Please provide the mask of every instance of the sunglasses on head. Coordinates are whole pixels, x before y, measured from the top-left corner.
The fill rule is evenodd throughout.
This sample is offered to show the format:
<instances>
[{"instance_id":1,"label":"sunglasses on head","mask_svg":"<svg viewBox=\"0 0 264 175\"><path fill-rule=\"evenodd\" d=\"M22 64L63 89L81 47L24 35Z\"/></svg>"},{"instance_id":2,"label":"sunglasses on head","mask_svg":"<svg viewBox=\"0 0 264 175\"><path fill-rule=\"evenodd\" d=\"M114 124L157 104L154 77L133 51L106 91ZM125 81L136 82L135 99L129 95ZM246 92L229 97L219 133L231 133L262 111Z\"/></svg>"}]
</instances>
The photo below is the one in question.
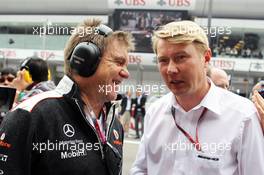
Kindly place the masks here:
<instances>
[{"instance_id":1,"label":"sunglasses on head","mask_svg":"<svg viewBox=\"0 0 264 175\"><path fill-rule=\"evenodd\" d=\"M7 79L8 82L12 82L13 81L15 77L7 76L4 76L0 77L0 83L4 83Z\"/></svg>"}]
</instances>

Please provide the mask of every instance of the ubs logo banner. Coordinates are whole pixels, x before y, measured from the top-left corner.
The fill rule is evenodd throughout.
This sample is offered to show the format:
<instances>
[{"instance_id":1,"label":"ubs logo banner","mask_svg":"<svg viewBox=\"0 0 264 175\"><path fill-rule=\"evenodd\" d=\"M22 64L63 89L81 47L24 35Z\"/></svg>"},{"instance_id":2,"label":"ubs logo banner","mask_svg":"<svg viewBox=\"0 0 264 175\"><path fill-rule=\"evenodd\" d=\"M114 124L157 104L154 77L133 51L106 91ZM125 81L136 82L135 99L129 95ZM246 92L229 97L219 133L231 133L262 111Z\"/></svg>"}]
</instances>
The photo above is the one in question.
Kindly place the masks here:
<instances>
[{"instance_id":1,"label":"ubs logo banner","mask_svg":"<svg viewBox=\"0 0 264 175\"><path fill-rule=\"evenodd\" d=\"M167 9L176 10L194 10L195 6L196 0L108 0L108 4L109 8L118 9L155 9L162 10L164 9L169 10Z\"/></svg>"}]
</instances>

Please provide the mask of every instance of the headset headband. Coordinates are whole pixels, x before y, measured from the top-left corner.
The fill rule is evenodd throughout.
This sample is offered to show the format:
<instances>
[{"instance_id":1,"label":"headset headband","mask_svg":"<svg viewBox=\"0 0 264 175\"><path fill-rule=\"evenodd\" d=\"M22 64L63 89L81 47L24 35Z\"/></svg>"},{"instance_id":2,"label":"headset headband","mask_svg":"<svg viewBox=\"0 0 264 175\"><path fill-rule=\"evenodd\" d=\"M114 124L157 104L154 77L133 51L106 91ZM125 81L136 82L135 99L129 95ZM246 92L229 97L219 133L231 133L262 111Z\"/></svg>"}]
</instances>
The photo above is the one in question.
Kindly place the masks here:
<instances>
[{"instance_id":1,"label":"headset headband","mask_svg":"<svg viewBox=\"0 0 264 175\"><path fill-rule=\"evenodd\" d=\"M20 70L27 69L28 71L29 67L27 66L28 62L32 59L30 58L31 57L27 58L22 62L20 66Z\"/></svg>"},{"instance_id":2,"label":"headset headband","mask_svg":"<svg viewBox=\"0 0 264 175\"><path fill-rule=\"evenodd\" d=\"M109 27L103 24L100 24L98 27L98 34L103 36L106 37L113 33L112 29Z\"/></svg>"},{"instance_id":3,"label":"headset headband","mask_svg":"<svg viewBox=\"0 0 264 175\"><path fill-rule=\"evenodd\" d=\"M107 37L113 33L113 30L109 27L103 24L100 24L100 25L96 27L98 31L97 35L98 34L101 35L105 37ZM73 52L75 50L73 49L67 60L70 60ZM90 42L93 43L91 41L87 41L85 42ZM79 42L77 45L80 44Z\"/></svg>"}]
</instances>

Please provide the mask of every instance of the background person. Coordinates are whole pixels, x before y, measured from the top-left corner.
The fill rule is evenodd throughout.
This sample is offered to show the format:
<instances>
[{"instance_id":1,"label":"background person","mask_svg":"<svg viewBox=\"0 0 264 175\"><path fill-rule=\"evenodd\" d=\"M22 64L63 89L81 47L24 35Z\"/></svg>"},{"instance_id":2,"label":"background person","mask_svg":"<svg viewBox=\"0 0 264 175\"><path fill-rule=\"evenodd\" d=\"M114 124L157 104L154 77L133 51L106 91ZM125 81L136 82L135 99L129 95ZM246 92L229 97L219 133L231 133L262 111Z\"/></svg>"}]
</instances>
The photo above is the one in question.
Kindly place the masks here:
<instances>
[{"instance_id":1,"label":"background person","mask_svg":"<svg viewBox=\"0 0 264 175\"><path fill-rule=\"evenodd\" d=\"M40 58L36 57L30 57L23 60L23 61L20 66L20 70L17 72L17 76L13 81L11 86L17 89L18 94L15 103L19 103L29 98L30 97L39 93L55 89L55 85L53 81L50 80L50 76L49 69L47 63L47 62Z\"/></svg>"},{"instance_id":2,"label":"background person","mask_svg":"<svg viewBox=\"0 0 264 175\"><path fill-rule=\"evenodd\" d=\"M258 111L258 113L260 117L261 127L262 125L263 132L264 134L264 101L263 97L264 97L264 93L262 91L263 96L260 95L260 90L264 90L264 81L261 81L259 82L255 85L254 86L252 90L253 96L252 95L252 100L254 103Z\"/></svg>"},{"instance_id":3,"label":"background person","mask_svg":"<svg viewBox=\"0 0 264 175\"><path fill-rule=\"evenodd\" d=\"M7 67L5 68L3 68L0 73L0 85L7 86L9 86L9 88L12 82L16 77L16 72L13 68Z\"/></svg>"},{"instance_id":4,"label":"background person","mask_svg":"<svg viewBox=\"0 0 264 175\"><path fill-rule=\"evenodd\" d=\"M12 107L14 99L15 98L14 93L17 92L13 89L12 89L11 85L16 76L16 72L13 68L7 67L5 68L3 68L0 72L0 110L0 125L3 119L3 118L11 107Z\"/></svg>"},{"instance_id":5,"label":"background person","mask_svg":"<svg viewBox=\"0 0 264 175\"><path fill-rule=\"evenodd\" d=\"M226 72L222 69L210 66L208 66L207 76L210 77L214 84L217 86L228 90L229 88L229 77Z\"/></svg>"},{"instance_id":6,"label":"background person","mask_svg":"<svg viewBox=\"0 0 264 175\"><path fill-rule=\"evenodd\" d=\"M124 130L124 133L125 137L128 137L129 133L130 122L131 116L132 104L132 100L131 95L132 95L130 91L127 91L121 102L121 109L120 113L121 117L121 122L123 126Z\"/></svg>"},{"instance_id":7,"label":"background person","mask_svg":"<svg viewBox=\"0 0 264 175\"><path fill-rule=\"evenodd\" d=\"M143 134L144 130L144 125L145 109L145 105L147 98L145 95L143 95L140 89L137 89L136 92L136 96L133 100L133 102L132 106L134 106L134 113L135 123L136 139L140 139ZM139 123L141 123L141 128L139 128ZM140 133L139 129L140 131L141 129L141 135Z\"/></svg>"},{"instance_id":8,"label":"background person","mask_svg":"<svg viewBox=\"0 0 264 175\"><path fill-rule=\"evenodd\" d=\"M262 80L260 81L254 85L252 89L252 93L254 93L254 91L259 91L263 89L264 89L264 81Z\"/></svg>"}]
</instances>

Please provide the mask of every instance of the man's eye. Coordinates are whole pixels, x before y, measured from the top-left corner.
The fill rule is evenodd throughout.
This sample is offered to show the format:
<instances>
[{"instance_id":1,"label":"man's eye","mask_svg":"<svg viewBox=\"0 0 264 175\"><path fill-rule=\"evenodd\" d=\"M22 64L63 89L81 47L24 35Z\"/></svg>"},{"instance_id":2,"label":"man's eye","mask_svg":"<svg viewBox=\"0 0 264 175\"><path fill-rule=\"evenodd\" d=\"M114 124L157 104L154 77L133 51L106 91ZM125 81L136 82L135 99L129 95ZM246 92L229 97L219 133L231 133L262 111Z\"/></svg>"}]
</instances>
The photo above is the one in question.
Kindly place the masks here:
<instances>
[{"instance_id":1,"label":"man's eye","mask_svg":"<svg viewBox=\"0 0 264 175\"><path fill-rule=\"evenodd\" d=\"M176 56L176 59L180 59L178 60L183 59L187 56L183 55L178 55L180 56Z\"/></svg>"},{"instance_id":2,"label":"man's eye","mask_svg":"<svg viewBox=\"0 0 264 175\"><path fill-rule=\"evenodd\" d=\"M164 63L168 62L168 59L164 58L159 58L158 61L160 63Z\"/></svg>"},{"instance_id":3,"label":"man's eye","mask_svg":"<svg viewBox=\"0 0 264 175\"><path fill-rule=\"evenodd\" d=\"M124 63L124 61L116 61L116 63L118 66L122 66Z\"/></svg>"}]
</instances>

